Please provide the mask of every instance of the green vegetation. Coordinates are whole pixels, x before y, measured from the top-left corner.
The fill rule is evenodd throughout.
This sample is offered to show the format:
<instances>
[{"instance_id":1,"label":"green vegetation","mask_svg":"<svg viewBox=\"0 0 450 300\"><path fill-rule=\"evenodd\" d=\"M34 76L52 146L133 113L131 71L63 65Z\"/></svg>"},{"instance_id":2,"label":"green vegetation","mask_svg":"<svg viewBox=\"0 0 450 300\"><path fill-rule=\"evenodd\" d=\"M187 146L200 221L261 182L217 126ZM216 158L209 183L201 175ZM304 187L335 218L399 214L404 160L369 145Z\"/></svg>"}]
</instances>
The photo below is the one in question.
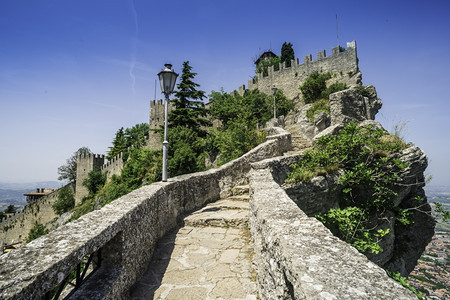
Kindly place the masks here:
<instances>
[{"instance_id":1,"label":"green vegetation","mask_svg":"<svg viewBox=\"0 0 450 300\"><path fill-rule=\"evenodd\" d=\"M272 66L274 66L274 70L277 71L279 70L279 65L281 61L281 57L278 56L272 57L261 60L256 67L256 74L263 73L263 76L268 76L268 68Z\"/></svg>"},{"instance_id":2,"label":"green vegetation","mask_svg":"<svg viewBox=\"0 0 450 300\"><path fill-rule=\"evenodd\" d=\"M306 115L310 122L313 123L314 121L314 116L319 113L322 112L330 113L329 99L329 95L336 92L347 89L348 87L346 84L338 82L331 84L328 88L326 85L326 81L332 77L332 73L322 73L314 72L307 78L303 84L299 87L302 93L306 105L310 103L313 105L307 110Z\"/></svg>"},{"instance_id":3,"label":"green vegetation","mask_svg":"<svg viewBox=\"0 0 450 300\"><path fill-rule=\"evenodd\" d=\"M85 155L90 154L92 153L88 147L82 147L77 150L71 157L66 160L66 164L59 167L58 168L58 174L60 175L57 180L67 180L72 183L76 181L77 167L77 159L78 155Z\"/></svg>"},{"instance_id":4,"label":"green vegetation","mask_svg":"<svg viewBox=\"0 0 450 300\"><path fill-rule=\"evenodd\" d=\"M27 244L28 243L35 239L39 238L39 237L44 235L48 233L49 231L49 230L45 228L45 226L36 222L35 223L34 227L30 230L28 235L26 239Z\"/></svg>"},{"instance_id":5,"label":"green vegetation","mask_svg":"<svg viewBox=\"0 0 450 300\"><path fill-rule=\"evenodd\" d=\"M189 128L192 131L196 132L199 137L203 137L206 136L206 132L203 127L212 126L211 122L206 118L208 112L202 100L205 98L205 92L197 89L200 85L192 81L197 74L192 72L192 68L189 64L189 61L185 61L183 66L180 83L176 84L178 89L175 93L175 98L170 101L174 106L175 109L170 112L169 117L169 126L173 128L181 126Z\"/></svg>"},{"instance_id":6,"label":"green vegetation","mask_svg":"<svg viewBox=\"0 0 450 300\"><path fill-rule=\"evenodd\" d=\"M9 204L5 211L5 213L10 214L12 214L16 212L17 210L17 209L14 205L10 204L10 206Z\"/></svg>"},{"instance_id":7,"label":"green vegetation","mask_svg":"<svg viewBox=\"0 0 450 300\"><path fill-rule=\"evenodd\" d=\"M237 93L229 94L222 92L213 92L210 96L210 115L221 122L221 126L217 128L211 128L211 122L206 118L208 111L203 103L204 93L194 81L196 74L192 72L192 68L188 62L184 62L180 81L175 92L175 98L171 101L175 108L169 115L169 121L168 140L170 141L168 167L168 173L170 177L204 170L208 167L206 162L208 158L220 165L237 158L265 140L265 133L256 129L272 118L273 108L273 96L263 94L257 90L247 91L242 97ZM161 180L162 166L162 151L143 148L148 134L148 124L139 124L129 129L120 128L117 132L107 157L111 158L122 152L126 151L124 167L120 175L113 175L107 182L105 176L97 168L90 172L87 179L82 183L89 189L89 195L83 199L81 203L74 208L73 219L100 207L144 185ZM286 115L293 107L293 102L285 97L281 89L276 94L277 115ZM162 128L158 130L163 138Z\"/></svg>"},{"instance_id":8,"label":"green vegetation","mask_svg":"<svg viewBox=\"0 0 450 300\"><path fill-rule=\"evenodd\" d=\"M402 276L401 275L399 272L396 272L386 271L388 275L399 283L404 287L408 289L414 293L419 299L424 299L424 296L415 288L408 283L408 279Z\"/></svg>"},{"instance_id":9,"label":"green vegetation","mask_svg":"<svg viewBox=\"0 0 450 300\"><path fill-rule=\"evenodd\" d=\"M288 67L292 66L291 65L291 60L294 60L295 56L292 43L290 43L284 42L281 48L281 58L280 56L281 63L285 62L285 66Z\"/></svg>"},{"instance_id":10,"label":"green vegetation","mask_svg":"<svg viewBox=\"0 0 450 300\"><path fill-rule=\"evenodd\" d=\"M246 90L243 97L236 92L230 94L222 92L212 92L210 96L210 101L211 105L210 112L211 116L221 122L222 126L217 129L210 130L210 134L206 146L209 153L217 156L220 152L219 165L223 164L242 155L247 152L265 139L265 134L257 130L257 127L262 126L272 118L273 106L273 96L262 93L257 90ZM276 101L277 116L286 115L293 107L293 102L285 97L281 90L277 90L275 97Z\"/></svg>"},{"instance_id":11,"label":"green vegetation","mask_svg":"<svg viewBox=\"0 0 450 300\"><path fill-rule=\"evenodd\" d=\"M286 182L290 183L301 181L307 182L315 176L331 174L339 169L343 171L339 181L339 188L341 192L339 205L340 207L316 216L320 220L338 237L349 243L362 252L370 251L376 253L382 250L378 243L383 236L388 234L388 230L379 230L373 215L381 216L387 209L396 211L398 216L397 220L403 224L408 224L408 212L393 207L392 199L398 194L391 188L407 165L394 155L408 146L397 139L392 138L386 131L369 126L365 127L358 127L357 123L349 123L336 135L324 136L317 141L313 149L306 152L288 176Z\"/></svg>"},{"instance_id":12,"label":"green vegetation","mask_svg":"<svg viewBox=\"0 0 450 300\"><path fill-rule=\"evenodd\" d=\"M128 158L129 154L129 148L141 148L145 145L149 135L149 124L145 123L140 123L130 128L124 129L123 127L118 130L112 143L113 145L108 152L106 157L109 161L118 155L118 154L122 153L122 158L125 162Z\"/></svg>"},{"instance_id":13,"label":"green vegetation","mask_svg":"<svg viewBox=\"0 0 450 300\"><path fill-rule=\"evenodd\" d=\"M322 98L322 92L326 90L326 81L332 77L332 73L328 72L323 74L316 72L314 72L305 80L303 84L299 87L302 93L305 104L312 103Z\"/></svg>"},{"instance_id":14,"label":"green vegetation","mask_svg":"<svg viewBox=\"0 0 450 300\"><path fill-rule=\"evenodd\" d=\"M0 211L0 223L5 217L6 219L6 214L4 212Z\"/></svg>"},{"instance_id":15,"label":"green vegetation","mask_svg":"<svg viewBox=\"0 0 450 300\"><path fill-rule=\"evenodd\" d=\"M330 109L329 100L325 99L320 99L316 101L315 101L309 109L307 110L306 115L306 116L311 123L314 123L314 117L315 115L320 113L323 112L327 113L329 116L330 112Z\"/></svg>"},{"instance_id":16,"label":"green vegetation","mask_svg":"<svg viewBox=\"0 0 450 300\"><path fill-rule=\"evenodd\" d=\"M75 199L74 194L71 189L67 187L64 187L59 190L58 195L58 200L54 203L52 207L56 214L60 215L68 211L74 207L75 203Z\"/></svg>"}]
</instances>

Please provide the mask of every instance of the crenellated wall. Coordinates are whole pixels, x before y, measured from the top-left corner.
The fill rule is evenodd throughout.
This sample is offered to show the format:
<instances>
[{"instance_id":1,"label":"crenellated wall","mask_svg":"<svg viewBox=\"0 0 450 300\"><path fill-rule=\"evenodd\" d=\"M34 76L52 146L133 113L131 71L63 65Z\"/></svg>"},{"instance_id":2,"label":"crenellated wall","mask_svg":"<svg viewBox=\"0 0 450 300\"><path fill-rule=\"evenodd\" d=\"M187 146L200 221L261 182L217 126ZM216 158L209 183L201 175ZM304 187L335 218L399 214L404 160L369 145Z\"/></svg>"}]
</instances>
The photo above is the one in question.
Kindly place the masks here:
<instances>
[{"instance_id":1,"label":"crenellated wall","mask_svg":"<svg viewBox=\"0 0 450 300\"><path fill-rule=\"evenodd\" d=\"M51 193L33 201L28 202L22 211L16 213L0 222L0 244L10 244L25 241L29 232L36 222L43 225L48 229L50 229L52 221L57 217L52 207L52 206L57 200L58 195L60 188ZM69 184L65 186L74 191L74 184Z\"/></svg>"},{"instance_id":2,"label":"crenellated wall","mask_svg":"<svg viewBox=\"0 0 450 300\"><path fill-rule=\"evenodd\" d=\"M105 155L97 154L83 154L77 156L77 172L76 185L75 192L76 190L75 199L76 205L82 201L83 197L87 196L89 192L87 188L82 184L87 177L89 172L93 170L96 167L101 168L104 164L105 159Z\"/></svg>"},{"instance_id":3,"label":"crenellated wall","mask_svg":"<svg viewBox=\"0 0 450 300\"><path fill-rule=\"evenodd\" d=\"M150 117L149 121L150 129L148 143L148 147L151 149L162 149L161 137L159 133L154 132L155 129L160 129L160 125L164 125L164 104L163 100L151 100L150 103ZM168 107L168 114L174 108L169 102Z\"/></svg>"},{"instance_id":4,"label":"crenellated wall","mask_svg":"<svg viewBox=\"0 0 450 300\"><path fill-rule=\"evenodd\" d=\"M124 166L123 153L119 153L119 154L115 156L115 157L108 161L103 165L102 164L101 169L102 173L106 173L109 180L109 177L110 179L112 175L120 175L122 170Z\"/></svg>"},{"instance_id":5,"label":"crenellated wall","mask_svg":"<svg viewBox=\"0 0 450 300\"><path fill-rule=\"evenodd\" d=\"M28 244L21 248L0 256L0 298L15 299L34 299L42 295L64 279L83 257L102 248L102 266L73 297L77 299L127 299L129 289L143 273L151 259L156 242L167 232L176 226L185 214L231 193L232 187L247 182L251 163L270 157L278 156L290 149L291 145L290 134L282 129L270 129L268 140L241 157L216 169L170 178L167 183L157 182L134 191L95 211L89 213Z\"/></svg>"},{"instance_id":6,"label":"crenellated wall","mask_svg":"<svg viewBox=\"0 0 450 300\"><path fill-rule=\"evenodd\" d=\"M267 76L263 76L263 73L259 73L252 79L248 81L248 90L258 89L267 94L272 94L271 88L275 85L278 89L282 89L286 96L292 99L298 96L300 92L299 87L311 73L316 72L324 73L325 72L331 72L336 76L335 80L345 83L350 86L361 82L361 73L359 72L358 63L356 41L347 42L347 49L342 51L337 47L333 48L331 56L326 56L325 50L318 52L316 60L313 60L311 54L305 56L301 65L298 58L291 61L291 67L286 67L284 63L280 63L279 70L275 71L273 66L269 67ZM243 93L246 89L245 85L239 87L239 93Z\"/></svg>"}]
</instances>

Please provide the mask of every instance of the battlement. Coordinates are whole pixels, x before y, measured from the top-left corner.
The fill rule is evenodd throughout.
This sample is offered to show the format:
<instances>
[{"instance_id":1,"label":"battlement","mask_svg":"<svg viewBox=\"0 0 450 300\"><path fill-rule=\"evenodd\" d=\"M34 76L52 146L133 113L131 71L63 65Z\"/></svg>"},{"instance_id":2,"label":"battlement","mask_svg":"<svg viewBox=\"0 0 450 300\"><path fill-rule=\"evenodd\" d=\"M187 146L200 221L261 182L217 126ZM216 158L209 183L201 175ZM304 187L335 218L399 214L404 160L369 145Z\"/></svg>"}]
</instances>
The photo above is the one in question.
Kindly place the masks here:
<instances>
[{"instance_id":1,"label":"battlement","mask_svg":"<svg viewBox=\"0 0 450 300\"><path fill-rule=\"evenodd\" d=\"M108 180L113 175L120 175L122 170L124 166L123 153L121 152L113 158L101 166L101 169L102 173L106 173Z\"/></svg>"},{"instance_id":2,"label":"battlement","mask_svg":"<svg viewBox=\"0 0 450 300\"><path fill-rule=\"evenodd\" d=\"M303 57L303 63L299 64L299 57L291 61L291 66L287 67L284 61L277 66L272 66L268 68L267 74L262 73L258 73L255 77L248 81L248 90L258 89L267 94L271 94L271 89L274 85L278 88L283 90L285 94L288 98L295 98L299 93L298 88L311 73L316 72L322 73L327 72L333 72L338 76L340 81L349 85L353 85L357 84L361 77L356 75L359 72L358 63L356 41L347 42L347 49L341 50L340 46L332 48L331 55L327 56L325 50L317 52L317 59L313 60L312 55L309 54ZM238 90L241 94L246 90L245 85L241 85Z\"/></svg>"},{"instance_id":3,"label":"battlement","mask_svg":"<svg viewBox=\"0 0 450 300\"><path fill-rule=\"evenodd\" d=\"M79 159L104 159L105 157L105 155L103 154L99 154L87 153L89 154L84 153L82 154L80 154L76 157Z\"/></svg>"}]
</instances>

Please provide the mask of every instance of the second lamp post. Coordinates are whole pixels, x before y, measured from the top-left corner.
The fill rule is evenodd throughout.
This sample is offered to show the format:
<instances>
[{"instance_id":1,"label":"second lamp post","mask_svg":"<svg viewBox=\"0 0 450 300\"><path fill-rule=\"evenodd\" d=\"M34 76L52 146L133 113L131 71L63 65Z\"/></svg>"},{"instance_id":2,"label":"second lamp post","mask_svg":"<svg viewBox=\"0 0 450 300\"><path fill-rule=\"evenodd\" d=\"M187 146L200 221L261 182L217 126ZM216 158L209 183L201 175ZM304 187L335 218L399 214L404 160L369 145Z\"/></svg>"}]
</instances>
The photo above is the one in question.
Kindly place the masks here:
<instances>
[{"instance_id":1,"label":"second lamp post","mask_svg":"<svg viewBox=\"0 0 450 300\"><path fill-rule=\"evenodd\" d=\"M178 74L174 72L171 68L172 68L172 64L165 64L165 69L158 73L161 89L162 92L165 96L165 109L164 130L163 153L163 162L162 181L166 183L167 179L168 145L169 143L167 138L168 122L168 106L169 96L173 91Z\"/></svg>"}]
</instances>

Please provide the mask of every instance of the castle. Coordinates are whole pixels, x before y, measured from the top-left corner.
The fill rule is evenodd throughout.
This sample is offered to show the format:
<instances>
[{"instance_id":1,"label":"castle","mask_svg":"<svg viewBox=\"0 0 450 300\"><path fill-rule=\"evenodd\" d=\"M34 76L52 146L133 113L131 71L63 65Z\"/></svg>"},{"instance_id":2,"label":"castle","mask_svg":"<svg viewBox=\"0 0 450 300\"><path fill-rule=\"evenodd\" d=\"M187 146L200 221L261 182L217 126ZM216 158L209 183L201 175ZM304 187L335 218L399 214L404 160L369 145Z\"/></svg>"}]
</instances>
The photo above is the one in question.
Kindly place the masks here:
<instances>
[{"instance_id":1,"label":"castle","mask_svg":"<svg viewBox=\"0 0 450 300\"><path fill-rule=\"evenodd\" d=\"M248 90L258 89L264 93L271 94L271 88L275 85L278 89L282 89L287 97L295 100L299 98L299 87L312 72L332 72L336 75L332 80L343 82L350 86L361 82L361 74L358 67L357 49L356 41L347 42L347 50L340 47L332 48L331 55L327 56L325 50L319 51L314 61L311 54L305 55L301 65L298 58L291 61L291 66L287 67L281 62L277 69L273 66L269 67L267 77L262 73L257 74L253 79L248 81ZM28 216L30 209L25 206L24 210L0 223L0 242L7 244L12 242L23 241L35 222L50 226L51 221L56 217L50 205L39 205L39 203L54 203L57 199L57 190L49 195L43 197L37 201L33 202L33 209L30 216ZM76 204L80 203L83 198L88 195L88 190L81 184L88 174L95 167L100 167L102 171L107 174L108 178L115 174L119 175L124 165L122 154L118 155L109 161L105 161L105 156L100 154L88 154L77 157L77 177L74 189L75 193ZM164 122L164 104L162 100L151 100L150 104L149 121L150 129L159 129ZM162 148L162 144L159 134L150 130L147 146L154 149ZM237 87L238 92L243 94L246 89L245 85ZM37 217L36 209L40 211L40 215L49 216L43 219ZM169 111L174 108L169 104ZM24 213L27 217L23 217Z\"/></svg>"},{"instance_id":2,"label":"castle","mask_svg":"<svg viewBox=\"0 0 450 300\"><path fill-rule=\"evenodd\" d=\"M306 189L294 194L307 199L294 199L282 184L293 163L298 161L301 154L283 156L293 147L292 134L281 127L269 127L266 141L242 156L217 168L202 172L177 176L166 182L157 182L142 187L28 244L22 248L0 257L0 296L22 299L36 298L42 296L63 280L84 258L101 257L101 265L75 293L75 298L106 299L126 299L131 288L142 275L152 258L158 241L179 225L185 215L228 196L236 186L248 184L250 192L249 225L251 235L254 239L254 258L260 295L264 299L414 299L414 295L390 279L379 266L392 259L397 269L408 271L433 229L432 218L421 218L415 211L411 229L399 229L388 242L392 248L375 263L352 247L331 234L320 221L307 215L308 207L301 207L298 202L316 205L319 198L328 203L336 185L325 182L328 178L320 176L295 188ZM288 97L296 98L299 92L298 87L311 72L333 72L334 80L344 82L351 86L361 82L355 42L347 43L347 50L333 48L331 56L326 57L325 51L319 52L317 60L313 61L311 55L305 57L303 65L294 60L289 68L281 64L278 71L271 67L267 75L259 74L248 83L248 88L270 93L273 85L284 90ZM360 90L353 88L332 94L330 98L330 116L320 116L331 120L316 136L332 132L338 128L337 115L343 120L354 120L375 126L373 117L381 106L374 87L368 87L369 97L363 96ZM422 192L423 172L427 164L426 156L419 147L410 146L401 153L400 159L411 165L404 176L399 194L398 205L405 199L409 201ZM122 157L118 157L104 165L104 155L91 154L78 157L79 184L96 165L108 173L119 172L123 165ZM157 128L162 120L162 102L151 102L150 126ZM394 242L404 246L406 261L393 255ZM297 124L298 115L294 115L292 124ZM245 92L245 86L241 86L239 92ZM321 122L314 121L313 129ZM392 230L395 222L389 222ZM235 288L230 283L226 288Z\"/></svg>"}]
</instances>

